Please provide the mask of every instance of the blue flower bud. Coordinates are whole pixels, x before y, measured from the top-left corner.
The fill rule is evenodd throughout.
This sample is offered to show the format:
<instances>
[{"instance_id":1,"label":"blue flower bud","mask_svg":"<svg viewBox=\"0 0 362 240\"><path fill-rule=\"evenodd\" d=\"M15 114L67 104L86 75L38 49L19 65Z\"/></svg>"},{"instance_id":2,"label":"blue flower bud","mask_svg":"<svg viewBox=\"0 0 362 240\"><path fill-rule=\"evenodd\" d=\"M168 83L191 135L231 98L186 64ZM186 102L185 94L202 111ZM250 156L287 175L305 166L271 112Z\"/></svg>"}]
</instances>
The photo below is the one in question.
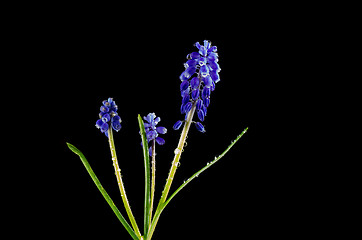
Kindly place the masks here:
<instances>
[{"instance_id":1,"label":"blue flower bud","mask_svg":"<svg viewBox=\"0 0 362 240\"><path fill-rule=\"evenodd\" d=\"M209 73L209 67L208 69L207 65L204 65L200 67L200 72L202 77L206 77Z\"/></svg>"},{"instance_id":2,"label":"blue flower bud","mask_svg":"<svg viewBox=\"0 0 362 240\"><path fill-rule=\"evenodd\" d=\"M204 99L203 100L203 104L205 107L209 107L210 103L210 98L206 98Z\"/></svg>"},{"instance_id":3,"label":"blue flower bud","mask_svg":"<svg viewBox=\"0 0 362 240\"><path fill-rule=\"evenodd\" d=\"M201 46L199 42L196 42L195 45L199 50Z\"/></svg>"},{"instance_id":4,"label":"blue flower bud","mask_svg":"<svg viewBox=\"0 0 362 240\"><path fill-rule=\"evenodd\" d=\"M201 57L199 60L199 65L202 66L206 64L207 63L207 59L205 57Z\"/></svg>"},{"instance_id":5,"label":"blue flower bud","mask_svg":"<svg viewBox=\"0 0 362 240\"><path fill-rule=\"evenodd\" d=\"M210 76L208 74L206 77L202 78L202 80L204 83L206 87L211 87L213 81L212 80Z\"/></svg>"},{"instance_id":6,"label":"blue flower bud","mask_svg":"<svg viewBox=\"0 0 362 240\"><path fill-rule=\"evenodd\" d=\"M100 128L101 132L103 133L107 131L108 131L109 125L108 124L103 122L103 123Z\"/></svg>"},{"instance_id":7,"label":"blue flower bud","mask_svg":"<svg viewBox=\"0 0 362 240\"><path fill-rule=\"evenodd\" d=\"M102 118L102 121L106 123L110 121L111 117L110 114L106 113L105 113Z\"/></svg>"},{"instance_id":8,"label":"blue flower bud","mask_svg":"<svg viewBox=\"0 0 362 240\"><path fill-rule=\"evenodd\" d=\"M184 91L188 88L189 84L190 83L186 80L182 81L182 83L180 85L180 91Z\"/></svg>"},{"instance_id":9,"label":"blue flower bud","mask_svg":"<svg viewBox=\"0 0 362 240\"><path fill-rule=\"evenodd\" d=\"M203 101L200 99L198 99L196 103L196 109L199 110L200 110L203 105Z\"/></svg>"},{"instance_id":10,"label":"blue flower bud","mask_svg":"<svg viewBox=\"0 0 362 240\"><path fill-rule=\"evenodd\" d=\"M208 53L213 52L217 52L217 46L212 46L212 47L208 49Z\"/></svg>"},{"instance_id":11,"label":"blue flower bud","mask_svg":"<svg viewBox=\"0 0 362 240\"><path fill-rule=\"evenodd\" d=\"M187 55L187 58L190 59L199 59L200 58L200 54L197 52L192 52L191 54Z\"/></svg>"},{"instance_id":12,"label":"blue flower bud","mask_svg":"<svg viewBox=\"0 0 362 240\"><path fill-rule=\"evenodd\" d=\"M199 92L201 92L197 89L195 90L193 90L191 95L193 100L197 100L199 97Z\"/></svg>"},{"instance_id":13,"label":"blue flower bud","mask_svg":"<svg viewBox=\"0 0 362 240\"><path fill-rule=\"evenodd\" d=\"M199 87L200 81L198 77L196 77L192 78L192 80L190 81L190 85L192 89L197 89Z\"/></svg>"},{"instance_id":14,"label":"blue flower bud","mask_svg":"<svg viewBox=\"0 0 362 240\"><path fill-rule=\"evenodd\" d=\"M204 112L202 110L198 110L200 111L197 111L197 114L200 121L204 121L204 116L205 118Z\"/></svg>"},{"instance_id":15,"label":"blue flower bud","mask_svg":"<svg viewBox=\"0 0 362 240\"><path fill-rule=\"evenodd\" d=\"M104 106L101 106L100 109L101 112L105 113L109 112L109 108Z\"/></svg>"},{"instance_id":16,"label":"blue flower bud","mask_svg":"<svg viewBox=\"0 0 362 240\"><path fill-rule=\"evenodd\" d=\"M100 129L104 122L103 123L102 119L98 119L96 123L96 127L99 129Z\"/></svg>"},{"instance_id":17,"label":"blue flower bud","mask_svg":"<svg viewBox=\"0 0 362 240\"><path fill-rule=\"evenodd\" d=\"M206 132L204 127L200 122L196 122L195 125L198 131L202 132L202 133Z\"/></svg>"},{"instance_id":18,"label":"blue flower bud","mask_svg":"<svg viewBox=\"0 0 362 240\"><path fill-rule=\"evenodd\" d=\"M165 144L165 140L163 138L159 137L158 137L155 139L158 144L160 145L164 145Z\"/></svg>"},{"instance_id":19,"label":"blue flower bud","mask_svg":"<svg viewBox=\"0 0 362 240\"><path fill-rule=\"evenodd\" d=\"M210 69L211 67L211 70L215 72L219 72L221 69L218 63L216 62L210 61L208 62Z\"/></svg>"},{"instance_id":20,"label":"blue flower bud","mask_svg":"<svg viewBox=\"0 0 362 240\"><path fill-rule=\"evenodd\" d=\"M185 68L194 67L196 66L197 62L197 60L195 59L192 59L188 60L185 64Z\"/></svg>"},{"instance_id":21,"label":"blue flower bud","mask_svg":"<svg viewBox=\"0 0 362 240\"><path fill-rule=\"evenodd\" d=\"M156 131L152 130L151 130L147 132L146 135L148 142L154 139L158 136L158 133Z\"/></svg>"},{"instance_id":22,"label":"blue flower bud","mask_svg":"<svg viewBox=\"0 0 362 240\"><path fill-rule=\"evenodd\" d=\"M182 100L182 104L185 105L188 101L189 103L190 97L188 94L184 96Z\"/></svg>"},{"instance_id":23,"label":"blue flower bud","mask_svg":"<svg viewBox=\"0 0 362 240\"><path fill-rule=\"evenodd\" d=\"M210 87L211 91L214 91L215 89L215 83L213 80Z\"/></svg>"},{"instance_id":24,"label":"blue flower bud","mask_svg":"<svg viewBox=\"0 0 362 240\"><path fill-rule=\"evenodd\" d=\"M209 72L211 79L212 77L212 80L216 83L220 81L220 78L218 72L214 71L210 71L210 74Z\"/></svg>"},{"instance_id":25,"label":"blue flower bud","mask_svg":"<svg viewBox=\"0 0 362 240\"><path fill-rule=\"evenodd\" d=\"M202 56L206 56L207 54L207 50L204 46L200 46L199 51L199 52Z\"/></svg>"},{"instance_id":26,"label":"blue flower bud","mask_svg":"<svg viewBox=\"0 0 362 240\"><path fill-rule=\"evenodd\" d=\"M176 130L180 130L178 129L182 126L183 122L179 120L174 124L173 129Z\"/></svg>"},{"instance_id":27,"label":"blue flower bud","mask_svg":"<svg viewBox=\"0 0 362 240\"><path fill-rule=\"evenodd\" d=\"M112 123L112 127L117 133L121 128L121 123L118 121L113 121Z\"/></svg>"},{"instance_id":28,"label":"blue flower bud","mask_svg":"<svg viewBox=\"0 0 362 240\"><path fill-rule=\"evenodd\" d=\"M154 121L154 124L157 125L161 120L161 118L160 117L156 117Z\"/></svg>"},{"instance_id":29,"label":"blue flower bud","mask_svg":"<svg viewBox=\"0 0 362 240\"><path fill-rule=\"evenodd\" d=\"M182 73L179 78L181 81L188 80L188 77L185 76L187 76L185 72L187 71L182 72Z\"/></svg>"},{"instance_id":30,"label":"blue flower bud","mask_svg":"<svg viewBox=\"0 0 362 240\"><path fill-rule=\"evenodd\" d=\"M209 49L211 45L211 42L207 40L204 40L204 47L207 49Z\"/></svg>"},{"instance_id":31,"label":"blue flower bud","mask_svg":"<svg viewBox=\"0 0 362 240\"><path fill-rule=\"evenodd\" d=\"M192 104L193 103L189 102L184 106L184 113L188 113L191 109L192 108Z\"/></svg>"},{"instance_id":32,"label":"blue flower bud","mask_svg":"<svg viewBox=\"0 0 362 240\"><path fill-rule=\"evenodd\" d=\"M181 114L185 114L189 112L188 111L186 111L191 109L192 108L189 109L188 103L181 105Z\"/></svg>"},{"instance_id":33,"label":"blue flower bud","mask_svg":"<svg viewBox=\"0 0 362 240\"><path fill-rule=\"evenodd\" d=\"M185 104L182 104L180 108L180 110L181 114L185 114Z\"/></svg>"},{"instance_id":34,"label":"blue flower bud","mask_svg":"<svg viewBox=\"0 0 362 240\"><path fill-rule=\"evenodd\" d=\"M155 113L150 113L146 116L142 118L144 118L144 120L148 121L149 124L150 122L151 126L153 122L156 117Z\"/></svg>"},{"instance_id":35,"label":"blue flower bud","mask_svg":"<svg viewBox=\"0 0 362 240\"><path fill-rule=\"evenodd\" d=\"M181 97L186 97L184 96L189 95L189 90L191 89L187 88L186 90L182 91L181 92Z\"/></svg>"},{"instance_id":36,"label":"blue flower bud","mask_svg":"<svg viewBox=\"0 0 362 240\"><path fill-rule=\"evenodd\" d=\"M212 52L208 54L207 59L210 61L217 61L218 59L218 54L214 52Z\"/></svg>"},{"instance_id":37,"label":"blue flower bud","mask_svg":"<svg viewBox=\"0 0 362 240\"><path fill-rule=\"evenodd\" d=\"M202 91L202 99L209 98L211 93L211 92L210 88L208 88L204 87Z\"/></svg>"},{"instance_id":38,"label":"blue flower bud","mask_svg":"<svg viewBox=\"0 0 362 240\"><path fill-rule=\"evenodd\" d=\"M164 127L157 127L156 130L159 134L163 134L167 133L167 129Z\"/></svg>"},{"instance_id":39,"label":"blue flower bud","mask_svg":"<svg viewBox=\"0 0 362 240\"><path fill-rule=\"evenodd\" d=\"M196 71L196 68L194 67L190 67L186 69L185 72L185 78L186 76L188 80Z\"/></svg>"},{"instance_id":40,"label":"blue flower bud","mask_svg":"<svg viewBox=\"0 0 362 240\"><path fill-rule=\"evenodd\" d=\"M103 106L108 107L112 106L111 105L107 100L103 100L105 101L102 101Z\"/></svg>"},{"instance_id":41,"label":"blue flower bud","mask_svg":"<svg viewBox=\"0 0 362 240\"><path fill-rule=\"evenodd\" d=\"M201 108L201 109L204 113L204 116L207 116L207 107L203 104Z\"/></svg>"},{"instance_id":42,"label":"blue flower bud","mask_svg":"<svg viewBox=\"0 0 362 240\"><path fill-rule=\"evenodd\" d=\"M114 103L116 102L112 102L110 110L111 112L115 112L118 110L118 106Z\"/></svg>"},{"instance_id":43,"label":"blue flower bud","mask_svg":"<svg viewBox=\"0 0 362 240\"><path fill-rule=\"evenodd\" d=\"M121 119L119 115L116 115L112 118L112 122L118 122L116 121L121 122Z\"/></svg>"}]
</instances>

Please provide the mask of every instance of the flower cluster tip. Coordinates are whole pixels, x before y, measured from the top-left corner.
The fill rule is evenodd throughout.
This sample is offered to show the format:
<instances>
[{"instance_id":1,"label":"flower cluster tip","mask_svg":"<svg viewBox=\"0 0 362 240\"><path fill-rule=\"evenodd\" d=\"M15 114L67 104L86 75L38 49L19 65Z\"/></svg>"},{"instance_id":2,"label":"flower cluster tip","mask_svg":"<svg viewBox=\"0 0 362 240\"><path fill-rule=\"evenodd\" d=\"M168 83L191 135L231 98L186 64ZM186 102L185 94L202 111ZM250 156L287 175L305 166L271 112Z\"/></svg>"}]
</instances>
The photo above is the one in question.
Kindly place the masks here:
<instances>
[{"instance_id":1,"label":"flower cluster tip","mask_svg":"<svg viewBox=\"0 0 362 240\"><path fill-rule=\"evenodd\" d=\"M194 104L196 104L196 108L198 119L203 122L207 113L207 109L210 104L210 100L211 92L215 90L215 84L220 81L219 73L221 69L218 63L218 55L216 46L212 46L210 41L204 40L204 45L202 45L198 42L194 43L198 50L197 52L193 52L187 55L188 60L184 63L185 71L180 76L181 83L180 88L182 100L181 107L181 114L185 114L185 121ZM174 124L173 129L178 131L184 122L180 120ZM205 128L200 122L196 122L195 125L200 132L205 132Z\"/></svg>"},{"instance_id":2,"label":"flower cluster tip","mask_svg":"<svg viewBox=\"0 0 362 240\"><path fill-rule=\"evenodd\" d=\"M155 113L150 113L142 118L146 121L144 121L144 125L146 133L147 141L149 142L153 140L155 140L159 145L163 145L165 144L165 140L163 138L159 137L159 134L165 134L167 133L167 129L164 127L160 126L156 127L157 125L161 120L161 118L160 117L156 117ZM149 155L152 156L152 147L153 146L149 147Z\"/></svg>"},{"instance_id":3,"label":"flower cluster tip","mask_svg":"<svg viewBox=\"0 0 362 240\"><path fill-rule=\"evenodd\" d=\"M117 133L121 128L121 119L117 112L118 108L118 107L113 99L114 98L108 98L108 100L104 100L101 107L100 108L99 118L96 123L96 127L103 133L108 137L108 130L110 125Z\"/></svg>"}]
</instances>

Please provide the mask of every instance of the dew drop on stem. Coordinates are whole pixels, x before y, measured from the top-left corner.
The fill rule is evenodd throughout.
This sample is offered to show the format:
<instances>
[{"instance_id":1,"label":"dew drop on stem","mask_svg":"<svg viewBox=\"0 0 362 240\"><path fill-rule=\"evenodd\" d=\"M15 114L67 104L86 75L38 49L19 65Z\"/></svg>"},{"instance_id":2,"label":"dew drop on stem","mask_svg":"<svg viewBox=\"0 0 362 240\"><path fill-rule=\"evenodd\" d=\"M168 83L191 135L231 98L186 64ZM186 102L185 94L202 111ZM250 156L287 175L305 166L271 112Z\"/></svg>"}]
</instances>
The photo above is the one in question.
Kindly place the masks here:
<instances>
[{"instance_id":1,"label":"dew drop on stem","mask_svg":"<svg viewBox=\"0 0 362 240\"><path fill-rule=\"evenodd\" d=\"M174 151L174 153L175 155L180 154L181 150L180 152L180 149L176 148Z\"/></svg>"}]
</instances>

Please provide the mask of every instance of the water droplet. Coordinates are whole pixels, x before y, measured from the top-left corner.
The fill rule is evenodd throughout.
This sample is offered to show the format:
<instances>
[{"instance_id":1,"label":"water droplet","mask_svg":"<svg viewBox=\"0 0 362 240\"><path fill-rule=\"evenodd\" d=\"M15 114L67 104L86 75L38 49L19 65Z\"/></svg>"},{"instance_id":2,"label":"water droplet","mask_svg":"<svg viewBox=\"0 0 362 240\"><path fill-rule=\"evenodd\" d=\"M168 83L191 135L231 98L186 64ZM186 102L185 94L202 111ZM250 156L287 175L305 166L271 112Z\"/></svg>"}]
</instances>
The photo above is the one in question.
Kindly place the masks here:
<instances>
[{"instance_id":1,"label":"water droplet","mask_svg":"<svg viewBox=\"0 0 362 240\"><path fill-rule=\"evenodd\" d=\"M207 165L211 164L209 163L211 162L207 162Z\"/></svg>"},{"instance_id":2,"label":"water droplet","mask_svg":"<svg viewBox=\"0 0 362 240\"><path fill-rule=\"evenodd\" d=\"M175 155L180 154L181 150L180 152L180 149L176 148L174 151L174 153Z\"/></svg>"}]
</instances>

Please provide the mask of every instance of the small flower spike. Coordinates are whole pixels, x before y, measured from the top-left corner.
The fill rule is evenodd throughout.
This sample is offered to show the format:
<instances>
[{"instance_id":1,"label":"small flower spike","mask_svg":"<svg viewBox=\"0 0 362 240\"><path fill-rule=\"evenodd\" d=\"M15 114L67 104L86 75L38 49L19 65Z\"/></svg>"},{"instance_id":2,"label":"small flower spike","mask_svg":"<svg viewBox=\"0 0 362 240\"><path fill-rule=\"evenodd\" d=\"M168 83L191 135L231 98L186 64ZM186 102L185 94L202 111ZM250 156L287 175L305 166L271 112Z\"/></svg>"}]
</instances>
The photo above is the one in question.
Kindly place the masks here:
<instances>
[{"instance_id":1,"label":"small flower spike","mask_svg":"<svg viewBox=\"0 0 362 240\"><path fill-rule=\"evenodd\" d=\"M162 138L157 136L160 134L165 134L167 133L167 129L164 127L156 127L157 124L161 121L160 117L156 117L155 113L149 113L147 116L143 117L145 121L144 124L146 133L147 141L150 142L151 140L155 140L159 145L161 145L165 144L165 140ZM149 150L149 155L152 156L152 147L150 147Z\"/></svg>"},{"instance_id":2,"label":"small flower spike","mask_svg":"<svg viewBox=\"0 0 362 240\"><path fill-rule=\"evenodd\" d=\"M187 113L191 110L193 105L196 104L197 115L200 121L203 122L210 104L210 100L211 92L215 90L215 84L220 81L219 73L221 69L218 63L217 46L211 46L211 41L204 40L204 46L197 42L195 44L199 51L197 52L193 52L187 55L188 62L184 63L185 71L180 76L181 83L180 88L182 100L181 109L180 107L181 114L185 114L185 120L187 117ZM181 120L177 121L173 127L174 130L179 130L183 123ZM196 123L196 128L201 132L205 132L205 130L201 123Z\"/></svg>"},{"instance_id":3,"label":"small flower spike","mask_svg":"<svg viewBox=\"0 0 362 240\"><path fill-rule=\"evenodd\" d=\"M108 98L108 100L104 100L101 107L100 108L99 118L100 118L96 123L96 127L101 130L102 134L103 132L108 138L108 130L110 125L114 130L118 132L121 128L121 119L117 112L118 108L118 107L113 99L114 98Z\"/></svg>"}]
</instances>

